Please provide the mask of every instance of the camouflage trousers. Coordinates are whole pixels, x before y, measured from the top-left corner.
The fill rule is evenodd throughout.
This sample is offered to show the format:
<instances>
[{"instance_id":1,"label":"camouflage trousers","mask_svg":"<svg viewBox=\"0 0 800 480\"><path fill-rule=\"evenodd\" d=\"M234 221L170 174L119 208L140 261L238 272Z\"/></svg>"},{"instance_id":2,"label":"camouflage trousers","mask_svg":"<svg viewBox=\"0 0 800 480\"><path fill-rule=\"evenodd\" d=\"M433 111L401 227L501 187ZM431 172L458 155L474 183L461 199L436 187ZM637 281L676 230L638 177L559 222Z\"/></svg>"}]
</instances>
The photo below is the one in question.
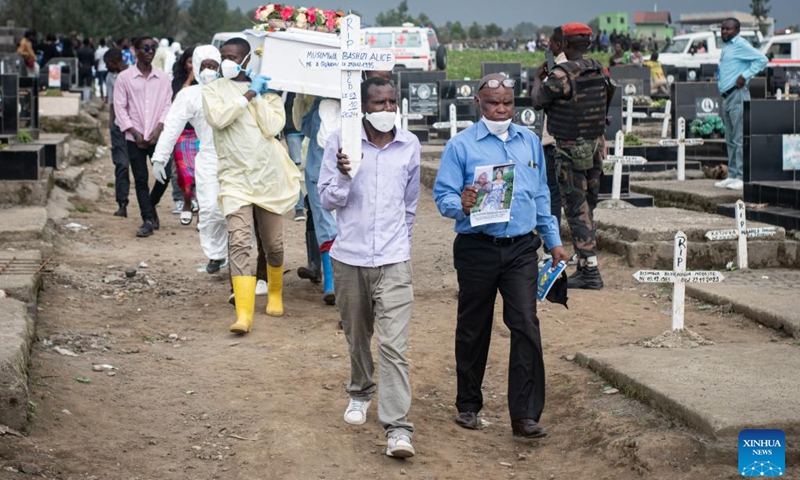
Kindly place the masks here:
<instances>
[{"instance_id":1,"label":"camouflage trousers","mask_svg":"<svg viewBox=\"0 0 800 480\"><path fill-rule=\"evenodd\" d=\"M598 201L602 171L602 163L603 153L602 149L598 149L591 170L575 170L570 159L560 155L561 163L558 178L561 196L571 233L574 248L579 257L583 259L597 255L597 241L596 230L593 218L593 213Z\"/></svg>"}]
</instances>

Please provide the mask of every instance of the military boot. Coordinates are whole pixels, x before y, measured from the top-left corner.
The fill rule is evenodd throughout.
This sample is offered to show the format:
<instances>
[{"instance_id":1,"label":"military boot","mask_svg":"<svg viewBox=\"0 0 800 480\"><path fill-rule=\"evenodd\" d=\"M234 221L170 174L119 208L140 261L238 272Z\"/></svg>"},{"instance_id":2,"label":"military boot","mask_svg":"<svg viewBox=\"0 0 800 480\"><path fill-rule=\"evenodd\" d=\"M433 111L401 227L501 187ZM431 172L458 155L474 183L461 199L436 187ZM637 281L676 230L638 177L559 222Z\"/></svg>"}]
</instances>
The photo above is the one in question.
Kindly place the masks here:
<instances>
[{"instance_id":1,"label":"military boot","mask_svg":"<svg viewBox=\"0 0 800 480\"><path fill-rule=\"evenodd\" d=\"M582 266L572 277L568 278L568 289L574 289L601 290L604 285L598 267L594 266Z\"/></svg>"}]
</instances>

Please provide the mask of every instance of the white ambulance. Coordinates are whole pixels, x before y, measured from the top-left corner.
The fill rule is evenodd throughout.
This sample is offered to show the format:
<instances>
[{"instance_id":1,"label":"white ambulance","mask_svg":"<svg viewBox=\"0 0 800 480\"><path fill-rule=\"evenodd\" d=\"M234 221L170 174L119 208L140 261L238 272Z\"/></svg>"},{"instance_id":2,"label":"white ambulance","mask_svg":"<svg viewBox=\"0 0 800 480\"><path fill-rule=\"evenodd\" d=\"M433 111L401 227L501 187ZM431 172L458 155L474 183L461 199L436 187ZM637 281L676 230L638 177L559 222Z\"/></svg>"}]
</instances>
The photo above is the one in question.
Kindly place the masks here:
<instances>
[{"instance_id":1,"label":"white ambulance","mask_svg":"<svg viewBox=\"0 0 800 480\"><path fill-rule=\"evenodd\" d=\"M446 66L446 50L444 46L439 44L435 31L431 28L425 27L417 27L410 23L406 23L399 27L367 27L362 29L362 40L364 45L373 48L389 49L395 54L396 62L395 69L420 70L426 71L435 70L444 70Z\"/></svg>"}]
</instances>

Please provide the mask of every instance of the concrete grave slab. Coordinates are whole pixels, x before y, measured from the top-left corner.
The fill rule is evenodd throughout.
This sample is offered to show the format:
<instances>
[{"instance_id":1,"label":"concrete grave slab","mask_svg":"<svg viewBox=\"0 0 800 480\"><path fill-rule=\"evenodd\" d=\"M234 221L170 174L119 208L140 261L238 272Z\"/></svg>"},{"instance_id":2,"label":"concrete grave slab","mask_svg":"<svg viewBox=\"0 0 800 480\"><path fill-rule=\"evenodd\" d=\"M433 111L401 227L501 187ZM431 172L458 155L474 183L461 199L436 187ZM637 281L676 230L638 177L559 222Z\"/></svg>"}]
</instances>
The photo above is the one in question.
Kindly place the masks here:
<instances>
[{"instance_id":1,"label":"concrete grave slab","mask_svg":"<svg viewBox=\"0 0 800 480\"><path fill-rule=\"evenodd\" d=\"M742 198L742 193L727 189L714 188L714 183L718 180L704 179L700 180L683 181L669 180L635 182L631 184L631 190L640 193L651 195L656 198L656 204L660 207L676 207L684 209L711 213L715 213L718 204L733 203Z\"/></svg>"},{"instance_id":2,"label":"concrete grave slab","mask_svg":"<svg viewBox=\"0 0 800 480\"><path fill-rule=\"evenodd\" d=\"M776 329L781 329L795 338L800 338L800 271L785 269L764 269L760 270L739 270L725 273L725 281L717 284L687 284L686 290L689 295L707 302L722 305L731 304L734 310L743 314L753 320Z\"/></svg>"},{"instance_id":3,"label":"concrete grave slab","mask_svg":"<svg viewBox=\"0 0 800 480\"><path fill-rule=\"evenodd\" d=\"M597 208L594 215L597 224L598 246L603 250L626 256L629 266L637 268L660 269L671 268L673 259L673 237L678 230L684 231L689 242L690 254L688 260L688 269L724 269L728 262L736 259L736 240L710 242L705 237L706 231L732 229L734 225L732 219L718 215L672 208L607 209ZM771 238L748 242L750 268L786 267L800 268L800 243L786 239L785 230L779 227L778 234ZM768 227L768 225L756 222L748 222L748 228Z\"/></svg>"},{"instance_id":4,"label":"concrete grave slab","mask_svg":"<svg viewBox=\"0 0 800 480\"><path fill-rule=\"evenodd\" d=\"M44 206L47 202L50 193L54 185L54 172L53 168L48 167L40 169L39 180L4 180L0 181L0 205L6 205L33 206ZM4 228L0 223L0 231Z\"/></svg>"},{"instance_id":5,"label":"concrete grave slab","mask_svg":"<svg viewBox=\"0 0 800 480\"><path fill-rule=\"evenodd\" d=\"M647 348L636 346L620 347L599 351L584 351L576 353L576 361L604 377L627 395L659 409L707 435L735 442L738 434L742 429L781 429L789 436L800 435L800 384L787 378L787 372L800 372L800 357L795 346L763 342L763 344L722 344L693 348Z\"/></svg>"},{"instance_id":6,"label":"concrete grave slab","mask_svg":"<svg viewBox=\"0 0 800 480\"><path fill-rule=\"evenodd\" d=\"M0 288L10 297L26 303L36 303L37 298L42 282L39 270L43 260L41 252L36 250L29 250L25 251L0 251Z\"/></svg>"},{"instance_id":7,"label":"concrete grave slab","mask_svg":"<svg viewBox=\"0 0 800 480\"><path fill-rule=\"evenodd\" d=\"M45 237L48 220L46 207L16 207L14 208L0 209L0 244L7 243L41 240Z\"/></svg>"},{"instance_id":8,"label":"concrete grave slab","mask_svg":"<svg viewBox=\"0 0 800 480\"><path fill-rule=\"evenodd\" d=\"M28 404L28 365L31 345L35 332L34 323L25 304L12 298L0 299L0 423L18 430L23 428L27 422Z\"/></svg>"}]
</instances>

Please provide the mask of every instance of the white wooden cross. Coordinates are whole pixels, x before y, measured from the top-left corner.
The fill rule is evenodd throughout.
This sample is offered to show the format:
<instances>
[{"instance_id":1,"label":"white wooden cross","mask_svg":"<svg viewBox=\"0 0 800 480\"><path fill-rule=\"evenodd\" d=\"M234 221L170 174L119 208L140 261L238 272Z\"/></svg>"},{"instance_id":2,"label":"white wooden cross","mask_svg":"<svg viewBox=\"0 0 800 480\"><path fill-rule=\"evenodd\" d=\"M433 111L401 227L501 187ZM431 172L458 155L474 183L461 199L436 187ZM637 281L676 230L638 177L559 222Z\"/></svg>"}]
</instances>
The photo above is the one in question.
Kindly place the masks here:
<instances>
[{"instance_id":1,"label":"white wooden cross","mask_svg":"<svg viewBox=\"0 0 800 480\"><path fill-rule=\"evenodd\" d=\"M664 146L678 146L677 171L677 178L680 182L685 180L685 147L688 146L703 145L703 139L696 138L690 139L686 139L686 123L684 118L680 117L678 120L678 126L675 139L663 139L659 141L659 145Z\"/></svg>"},{"instance_id":2,"label":"white wooden cross","mask_svg":"<svg viewBox=\"0 0 800 480\"><path fill-rule=\"evenodd\" d=\"M359 16L350 14L341 19L340 30L341 50L305 50L301 62L307 69L334 69L341 70L341 106L342 152L348 155L351 169L348 173L353 178L361 165L361 94L360 90L361 72L365 70L390 71L394 67L395 57L390 51L361 48L361 20Z\"/></svg>"},{"instance_id":3,"label":"white wooden cross","mask_svg":"<svg viewBox=\"0 0 800 480\"><path fill-rule=\"evenodd\" d=\"M622 172L623 165L642 165L648 161L640 156L624 156L624 134L620 129L615 136L615 146L614 155L607 156L604 160L604 163L614 163L614 167L612 181L612 199L621 199Z\"/></svg>"},{"instance_id":4,"label":"white wooden cross","mask_svg":"<svg viewBox=\"0 0 800 480\"><path fill-rule=\"evenodd\" d=\"M461 121L457 121L456 105L452 102L449 107L449 122L436 122L431 126L435 129L440 130L450 129L450 138L453 138L457 133L459 128L466 128L474 124L471 120Z\"/></svg>"},{"instance_id":5,"label":"white wooden cross","mask_svg":"<svg viewBox=\"0 0 800 480\"><path fill-rule=\"evenodd\" d=\"M672 308L672 330L682 330L684 327L685 283L715 283L723 281L725 277L718 271L686 271L687 251L688 247L686 235L680 230L675 236L674 243L673 271L647 270L640 270L633 274L636 280L643 283L673 283Z\"/></svg>"},{"instance_id":6,"label":"white wooden cross","mask_svg":"<svg viewBox=\"0 0 800 480\"><path fill-rule=\"evenodd\" d=\"M730 230L720 230L707 232L705 236L708 240L714 241L723 240L738 240L737 247L737 266L739 270L748 268L747 238L765 238L777 235L778 231L776 227L746 228L746 214L745 205L742 200L738 200L735 205L735 228Z\"/></svg>"},{"instance_id":7,"label":"white wooden cross","mask_svg":"<svg viewBox=\"0 0 800 480\"><path fill-rule=\"evenodd\" d=\"M422 114L416 113L409 113L409 102L407 98L403 98L401 102L401 114L397 118L398 120L396 126L404 130L408 130L408 120L419 120L424 118Z\"/></svg>"},{"instance_id":8,"label":"white wooden cross","mask_svg":"<svg viewBox=\"0 0 800 480\"><path fill-rule=\"evenodd\" d=\"M626 110L623 114L624 117L626 117L626 126L625 133L631 133L632 127L633 118L647 118L647 114L642 112L633 112L633 106L634 96L627 96Z\"/></svg>"},{"instance_id":9,"label":"white wooden cross","mask_svg":"<svg viewBox=\"0 0 800 480\"><path fill-rule=\"evenodd\" d=\"M668 133L668 129L671 118L671 100L666 100L664 112L655 112L651 113L651 117L658 119L663 119L662 128L661 138L666 140Z\"/></svg>"}]
</instances>

